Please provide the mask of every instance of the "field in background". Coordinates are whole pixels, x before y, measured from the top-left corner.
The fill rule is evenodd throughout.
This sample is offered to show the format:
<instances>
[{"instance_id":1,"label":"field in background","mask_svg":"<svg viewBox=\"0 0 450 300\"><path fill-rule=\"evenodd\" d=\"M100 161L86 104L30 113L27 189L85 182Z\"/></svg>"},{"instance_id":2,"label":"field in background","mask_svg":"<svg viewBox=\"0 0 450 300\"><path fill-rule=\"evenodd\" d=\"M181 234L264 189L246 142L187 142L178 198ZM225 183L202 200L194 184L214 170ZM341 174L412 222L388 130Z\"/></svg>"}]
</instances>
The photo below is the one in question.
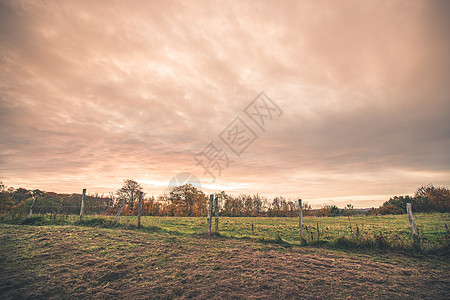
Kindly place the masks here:
<instances>
[{"instance_id":1,"label":"field in background","mask_svg":"<svg viewBox=\"0 0 450 300\"><path fill-rule=\"evenodd\" d=\"M412 244L411 229L406 215L389 215L385 216L365 216L339 217L304 217L305 233L306 242L313 243L320 241L332 242L342 237L356 238L359 230L359 240L370 239L376 236L380 236L389 242L407 245ZM248 238L278 239L278 237L291 244L300 244L298 222L298 218L276 218L220 217L219 222L219 231L222 236L236 238ZM445 244L447 231L445 225L450 225L450 214L435 214L415 214L415 221L425 246L431 247ZM181 218L159 217L144 217L141 222L145 226L157 226L165 230L193 234L198 234L206 231L206 218ZM129 217L120 221L124 223L135 224L135 218Z\"/></svg>"},{"instance_id":2,"label":"field in background","mask_svg":"<svg viewBox=\"0 0 450 300\"><path fill-rule=\"evenodd\" d=\"M360 215L348 217L304 217L306 245L331 246L341 248L355 248L397 250L412 250L412 237L407 215L364 216ZM220 236L230 238L248 238L266 242L277 242L292 245L300 245L298 222L298 218L238 217L219 217L219 230ZM447 228L450 224L450 213L418 213L414 215L421 240L422 251L449 256L450 235ZM206 233L206 217L153 217L145 216L141 218L142 230L158 230L180 235L202 234ZM120 216L117 226L112 224L114 218L109 216L85 216L81 225L107 227L135 228L137 218L129 216ZM78 224L78 216L50 216L34 216L30 223L53 224ZM27 224L29 219L22 219L22 224Z\"/></svg>"}]
</instances>

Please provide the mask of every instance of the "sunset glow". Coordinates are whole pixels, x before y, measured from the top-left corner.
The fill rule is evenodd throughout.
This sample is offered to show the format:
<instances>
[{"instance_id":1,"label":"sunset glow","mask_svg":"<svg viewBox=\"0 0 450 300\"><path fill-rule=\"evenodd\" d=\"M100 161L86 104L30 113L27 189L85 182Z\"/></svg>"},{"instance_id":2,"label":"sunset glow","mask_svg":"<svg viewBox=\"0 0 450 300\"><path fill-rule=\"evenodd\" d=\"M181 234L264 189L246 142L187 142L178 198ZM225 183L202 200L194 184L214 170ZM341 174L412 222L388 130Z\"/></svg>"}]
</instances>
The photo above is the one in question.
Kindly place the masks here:
<instances>
[{"instance_id":1,"label":"sunset glow","mask_svg":"<svg viewBox=\"0 0 450 300\"><path fill-rule=\"evenodd\" d=\"M272 197L278 195L293 199L301 198L316 206L328 203L342 207L351 202L355 207L376 207L394 195L412 194L420 185L432 184L450 186L450 39L450 3L443 1L405 1L166 1L53 1L0 1L0 181L9 186L79 194L84 187L91 193L107 193L118 189L125 178L132 178L139 182L149 195L163 193L172 177L180 173L191 173L200 178L204 192L251 193ZM239 156L226 145L220 135L238 116L257 136ZM195 159L211 142L227 155L228 164L215 172L215 180ZM266 117L263 130L244 110L262 92L279 108L271 118Z\"/></svg>"}]
</instances>

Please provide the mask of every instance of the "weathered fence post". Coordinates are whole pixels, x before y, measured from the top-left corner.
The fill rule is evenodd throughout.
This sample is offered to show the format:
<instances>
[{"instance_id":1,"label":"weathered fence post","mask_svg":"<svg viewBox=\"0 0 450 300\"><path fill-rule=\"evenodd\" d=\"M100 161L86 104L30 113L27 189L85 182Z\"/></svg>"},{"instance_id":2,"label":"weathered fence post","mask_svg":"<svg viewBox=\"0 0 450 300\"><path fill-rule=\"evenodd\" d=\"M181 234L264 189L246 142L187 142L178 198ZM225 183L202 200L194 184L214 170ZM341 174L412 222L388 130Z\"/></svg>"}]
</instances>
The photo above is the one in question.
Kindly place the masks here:
<instances>
[{"instance_id":1,"label":"weathered fence post","mask_svg":"<svg viewBox=\"0 0 450 300\"><path fill-rule=\"evenodd\" d=\"M141 225L141 221L140 223L141 219L142 205L143 192L141 191L139 194L139 201L138 212L137 223L137 227L140 227Z\"/></svg>"},{"instance_id":2,"label":"weathered fence post","mask_svg":"<svg viewBox=\"0 0 450 300\"><path fill-rule=\"evenodd\" d=\"M29 218L33 217L32 216L32 211L36 201L38 197L37 193L33 193L33 201L30 207Z\"/></svg>"},{"instance_id":3,"label":"weathered fence post","mask_svg":"<svg viewBox=\"0 0 450 300\"><path fill-rule=\"evenodd\" d=\"M406 208L408 216L411 229L414 243L414 248L419 249L420 249L420 241L418 233L415 222L413 217L411 203L406 203Z\"/></svg>"},{"instance_id":4,"label":"weathered fence post","mask_svg":"<svg viewBox=\"0 0 450 300\"><path fill-rule=\"evenodd\" d=\"M298 200L299 206L299 219L300 237L300 241L302 245L303 243L304 237L303 224L303 220L302 203L302 199L300 199Z\"/></svg>"},{"instance_id":5,"label":"weathered fence post","mask_svg":"<svg viewBox=\"0 0 450 300\"><path fill-rule=\"evenodd\" d=\"M218 197L215 197L214 202L215 221L215 230L216 234L218 232L219 218L219 210L218 201Z\"/></svg>"},{"instance_id":6,"label":"weathered fence post","mask_svg":"<svg viewBox=\"0 0 450 300\"><path fill-rule=\"evenodd\" d=\"M81 221L84 213L85 199L86 189L83 189L82 198L80 212L80 223Z\"/></svg>"},{"instance_id":7,"label":"weathered fence post","mask_svg":"<svg viewBox=\"0 0 450 300\"><path fill-rule=\"evenodd\" d=\"M116 215L116 216L114 220L114 224L115 223L120 215L122 210L123 210L126 200L125 196L122 203L122 204L119 210Z\"/></svg>"},{"instance_id":8,"label":"weathered fence post","mask_svg":"<svg viewBox=\"0 0 450 300\"><path fill-rule=\"evenodd\" d=\"M214 196L215 195L211 194L209 200L208 212L207 221L207 228L208 234L211 234L212 218L212 214L213 202Z\"/></svg>"},{"instance_id":9,"label":"weathered fence post","mask_svg":"<svg viewBox=\"0 0 450 300\"><path fill-rule=\"evenodd\" d=\"M320 231L319 224L317 221L317 240L319 243L320 239Z\"/></svg>"}]
</instances>

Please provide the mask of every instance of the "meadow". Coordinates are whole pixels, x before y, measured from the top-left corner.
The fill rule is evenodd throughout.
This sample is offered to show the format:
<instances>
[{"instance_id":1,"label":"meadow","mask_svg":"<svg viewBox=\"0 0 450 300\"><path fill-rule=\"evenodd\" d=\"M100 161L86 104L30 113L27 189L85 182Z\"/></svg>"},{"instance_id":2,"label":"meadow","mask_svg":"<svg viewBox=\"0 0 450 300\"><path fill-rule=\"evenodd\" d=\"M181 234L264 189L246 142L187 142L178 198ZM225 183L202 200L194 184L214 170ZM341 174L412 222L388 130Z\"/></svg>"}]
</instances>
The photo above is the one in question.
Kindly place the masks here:
<instances>
[{"instance_id":1,"label":"meadow","mask_svg":"<svg viewBox=\"0 0 450 300\"><path fill-rule=\"evenodd\" d=\"M393 215L375 216L355 215L353 216L325 217L304 216L304 245L362 250L382 250L413 251L411 231L407 215ZM219 217L219 236L226 238L250 239L263 242L283 243L290 246L300 246L298 218L242 217ZM450 213L418 213L414 215L421 241L421 253L439 254L445 256L449 256L449 246L450 236L448 228L450 224ZM37 215L30 219L26 218L17 219L15 223L25 224L48 225L54 224L67 225L77 225L113 228L136 229L137 217L129 216L120 216L116 225L113 223L114 217L93 215L84 217L80 224L78 216L70 215L63 216L45 215ZM142 216L141 221L141 227L137 230L148 231L162 231L177 235L200 235L206 233L206 217L164 217ZM14 223L13 219L9 219L9 223Z\"/></svg>"},{"instance_id":2,"label":"meadow","mask_svg":"<svg viewBox=\"0 0 450 300\"><path fill-rule=\"evenodd\" d=\"M51 299L76 298L188 299L232 298L237 299L258 298L262 299L285 298L395 298L447 299L450 295L450 264L445 254L446 234L445 224L449 222L449 214L416 214L416 222L425 241L423 245L430 248L440 246L439 255L423 252L406 251L393 247L379 247L357 248L363 244L338 244L339 238L353 242L356 228L360 230L360 240L371 239L375 236L398 236L408 245L412 244L407 217L403 215L395 216L359 216L347 217L322 218L306 217L304 223L314 235L305 247L298 244L298 218L220 218L219 234L206 235L206 218L142 217L142 228L136 228L136 217L120 217L118 224L112 223L112 217L88 216L80 223L76 216L35 216L23 219L2 219L0 226L0 299L45 298ZM320 232L317 240L317 222Z\"/></svg>"},{"instance_id":3,"label":"meadow","mask_svg":"<svg viewBox=\"0 0 450 300\"><path fill-rule=\"evenodd\" d=\"M408 248L412 242L410 225L406 215L365 216L360 215L348 217L304 217L304 238L308 244L318 245L332 243L343 238L351 240L367 241L378 238L383 240L387 246L392 245L393 248ZM225 217L219 219L219 232L221 236L232 238L254 238L262 240L282 240L292 245L300 245L298 218L277 218ZM426 249L436 248L444 245L449 237L446 224L450 224L450 214L436 214L416 214L415 219L422 242L422 246ZM165 230L187 234L199 234L206 231L205 218L181 218L159 217L145 217L142 222L143 226L157 226ZM135 218L131 217L120 222L131 224L136 223Z\"/></svg>"}]
</instances>

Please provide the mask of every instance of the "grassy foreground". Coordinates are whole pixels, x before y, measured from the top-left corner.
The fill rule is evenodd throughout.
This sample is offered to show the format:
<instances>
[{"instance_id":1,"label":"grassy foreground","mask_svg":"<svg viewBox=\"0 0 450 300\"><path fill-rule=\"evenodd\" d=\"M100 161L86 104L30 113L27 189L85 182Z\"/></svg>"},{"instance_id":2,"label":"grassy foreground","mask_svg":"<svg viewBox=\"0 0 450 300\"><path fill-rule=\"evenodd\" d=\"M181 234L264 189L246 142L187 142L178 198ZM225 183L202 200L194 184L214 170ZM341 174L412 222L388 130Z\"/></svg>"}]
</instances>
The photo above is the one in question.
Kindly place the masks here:
<instances>
[{"instance_id":1,"label":"grassy foreground","mask_svg":"<svg viewBox=\"0 0 450 300\"><path fill-rule=\"evenodd\" d=\"M306 247L286 247L276 244L259 243L249 239L232 239L216 236L175 234L168 231L149 228L145 231L72 226L29 226L0 224L0 299L32 298L104 298L111 297L136 299L147 298L161 299L184 298L340 298L418 298L445 299L450 297L450 270L448 261L434 257L417 258L401 255L370 254L366 255Z\"/></svg>"}]
</instances>

